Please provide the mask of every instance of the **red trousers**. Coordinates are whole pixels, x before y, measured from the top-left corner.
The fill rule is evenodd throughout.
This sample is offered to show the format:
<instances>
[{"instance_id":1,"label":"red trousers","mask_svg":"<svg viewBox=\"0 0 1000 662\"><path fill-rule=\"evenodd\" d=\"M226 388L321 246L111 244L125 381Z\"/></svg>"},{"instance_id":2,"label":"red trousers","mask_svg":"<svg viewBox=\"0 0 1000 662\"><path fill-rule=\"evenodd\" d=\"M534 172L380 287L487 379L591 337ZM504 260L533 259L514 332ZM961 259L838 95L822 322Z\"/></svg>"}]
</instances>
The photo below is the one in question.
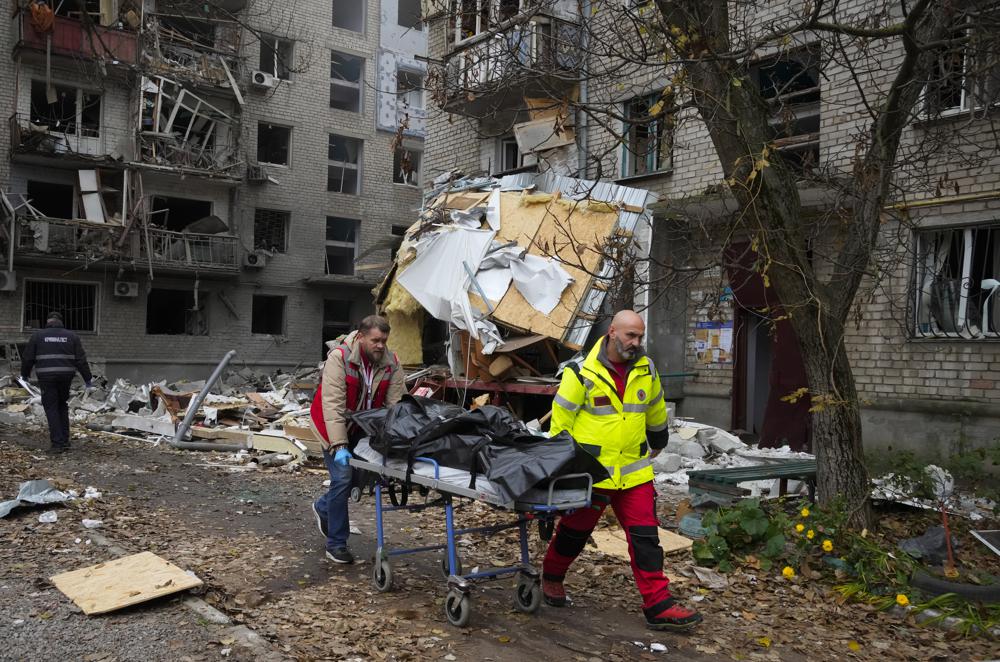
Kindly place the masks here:
<instances>
[{"instance_id":1,"label":"red trousers","mask_svg":"<svg viewBox=\"0 0 1000 662\"><path fill-rule=\"evenodd\" d=\"M668 586L669 582L663 571L663 552L658 540L658 523L655 512L655 491L652 481L624 490L595 489L592 507L573 512L560 518L555 534L548 547L543 563L543 579L562 582L574 558L578 556L607 505L611 505L626 534L632 569L636 584L643 599L643 610L649 618L655 617L667 607L665 603L671 596Z\"/></svg>"}]
</instances>

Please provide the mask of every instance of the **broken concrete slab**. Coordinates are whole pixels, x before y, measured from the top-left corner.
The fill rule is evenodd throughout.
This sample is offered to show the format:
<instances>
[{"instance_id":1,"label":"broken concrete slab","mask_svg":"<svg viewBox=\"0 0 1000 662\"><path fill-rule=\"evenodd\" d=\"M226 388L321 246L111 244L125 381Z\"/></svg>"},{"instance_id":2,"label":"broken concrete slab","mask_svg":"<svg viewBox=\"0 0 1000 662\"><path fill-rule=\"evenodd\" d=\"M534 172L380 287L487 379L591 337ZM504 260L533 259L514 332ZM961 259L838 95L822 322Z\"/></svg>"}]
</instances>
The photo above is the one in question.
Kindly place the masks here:
<instances>
[{"instance_id":1,"label":"broken concrete slab","mask_svg":"<svg viewBox=\"0 0 1000 662\"><path fill-rule=\"evenodd\" d=\"M671 433L665 450L669 453L674 453L690 459L700 459L705 457L706 452L703 446L693 439L683 439L678 435Z\"/></svg>"},{"instance_id":2,"label":"broken concrete slab","mask_svg":"<svg viewBox=\"0 0 1000 662\"><path fill-rule=\"evenodd\" d=\"M121 428L144 432L164 436L173 436L176 430L174 422L170 419L169 415L161 418L130 414L124 414L116 417L112 420L111 425L116 428Z\"/></svg>"},{"instance_id":3,"label":"broken concrete slab","mask_svg":"<svg viewBox=\"0 0 1000 662\"><path fill-rule=\"evenodd\" d=\"M717 428L712 428L706 427L698 430L697 435L698 442L704 447L719 453L730 453L740 450L746 449L747 445L734 435Z\"/></svg>"},{"instance_id":4,"label":"broken concrete slab","mask_svg":"<svg viewBox=\"0 0 1000 662\"><path fill-rule=\"evenodd\" d=\"M670 452L662 452L653 459L653 467L655 472L660 473L672 473L678 471L682 464L682 456L678 454Z\"/></svg>"}]
</instances>

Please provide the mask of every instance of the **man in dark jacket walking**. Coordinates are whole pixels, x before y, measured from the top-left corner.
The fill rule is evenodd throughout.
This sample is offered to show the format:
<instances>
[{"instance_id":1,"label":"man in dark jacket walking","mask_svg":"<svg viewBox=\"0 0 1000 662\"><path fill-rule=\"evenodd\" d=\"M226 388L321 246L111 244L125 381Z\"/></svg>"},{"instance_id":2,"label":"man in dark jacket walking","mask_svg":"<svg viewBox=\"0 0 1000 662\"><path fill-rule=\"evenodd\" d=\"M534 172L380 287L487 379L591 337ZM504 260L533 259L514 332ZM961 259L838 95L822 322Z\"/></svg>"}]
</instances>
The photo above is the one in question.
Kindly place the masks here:
<instances>
[{"instance_id":1,"label":"man in dark jacket walking","mask_svg":"<svg viewBox=\"0 0 1000 662\"><path fill-rule=\"evenodd\" d=\"M81 341L75 333L64 328L62 316L56 311L48 315L46 329L40 329L33 334L22 357L21 372L23 378L28 379L34 367L41 391L41 398L49 426L51 447L54 452L64 452L70 448L68 402L71 383L76 372L80 372L88 389L92 384L92 376Z\"/></svg>"}]
</instances>

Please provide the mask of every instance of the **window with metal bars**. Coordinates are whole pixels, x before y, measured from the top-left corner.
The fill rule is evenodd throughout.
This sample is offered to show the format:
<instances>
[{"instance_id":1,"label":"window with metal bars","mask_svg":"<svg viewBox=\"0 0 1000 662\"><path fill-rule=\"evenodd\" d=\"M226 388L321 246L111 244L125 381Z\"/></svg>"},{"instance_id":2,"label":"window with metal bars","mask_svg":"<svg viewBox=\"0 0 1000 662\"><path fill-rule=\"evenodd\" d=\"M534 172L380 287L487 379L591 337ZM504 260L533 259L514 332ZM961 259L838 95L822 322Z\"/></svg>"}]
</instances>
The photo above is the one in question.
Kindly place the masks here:
<instances>
[{"instance_id":1,"label":"window with metal bars","mask_svg":"<svg viewBox=\"0 0 1000 662\"><path fill-rule=\"evenodd\" d=\"M253 241L255 250L266 250L281 253L286 251L288 229L290 218L290 212L276 210L257 208L254 213L254 234Z\"/></svg>"},{"instance_id":2,"label":"window with metal bars","mask_svg":"<svg viewBox=\"0 0 1000 662\"><path fill-rule=\"evenodd\" d=\"M59 312L63 318L64 326L68 329L81 332L97 332L98 316L98 285L94 283L65 282L27 279L24 284L23 313L23 326L25 330L44 328L50 312Z\"/></svg>"},{"instance_id":3,"label":"window with metal bars","mask_svg":"<svg viewBox=\"0 0 1000 662\"><path fill-rule=\"evenodd\" d=\"M965 340L1000 339L1000 304L996 301L1000 293L1000 222L984 225L951 228L918 232L916 236L916 248L912 290L913 331L916 338L948 338Z\"/></svg>"}]
</instances>

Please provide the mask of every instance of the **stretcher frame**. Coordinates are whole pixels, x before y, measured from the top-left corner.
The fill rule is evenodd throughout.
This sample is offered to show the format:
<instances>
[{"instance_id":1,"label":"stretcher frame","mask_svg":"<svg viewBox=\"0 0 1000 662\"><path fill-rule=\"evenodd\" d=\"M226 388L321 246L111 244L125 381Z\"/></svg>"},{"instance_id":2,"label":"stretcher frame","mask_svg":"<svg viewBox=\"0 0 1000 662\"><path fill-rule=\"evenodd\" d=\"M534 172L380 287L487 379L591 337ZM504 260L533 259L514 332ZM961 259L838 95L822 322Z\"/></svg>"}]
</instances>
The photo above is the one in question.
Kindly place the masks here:
<instances>
[{"instance_id":1,"label":"stretcher frame","mask_svg":"<svg viewBox=\"0 0 1000 662\"><path fill-rule=\"evenodd\" d=\"M471 593L475 582L496 580L514 574L518 575L514 596L514 607L524 613L536 613L542 601L539 571L531 565L528 543L528 524L537 520L542 539L550 538L557 515L590 506L594 478L584 472L552 478L548 486L546 503L508 502L493 494L445 481L440 478L440 466L433 458L417 457L413 463L426 463L434 468L433 478L388 465L383 455L381 464L356 457L349 459L353 468L369 472L375 476L374 487L377 545L373 563L372 582L377 591L386 592L392 590L393 578L390 557L441 550L447 550L441 561L441 570L447 581L447 591L444 608L447 621L458 627L467 626L471 615ZM514 528L518 528L520 561L514 565L463 574L456 546L456 537L467 534L491 534ZM444 509L446 541L440 544L391 549L387 545L384 530L385 513L397 511L419 511L441 505ZM458 529L454 525L454 498L465 498L486 503L496 508L517 512L517 519L510 523ZM437 491L441 496L440 500L411 505L395 496L395 486L413 484L429 491ZM582 478L586 479L585 497L567 501L555 501L556 490L559 483ZM383 491L388 488L393 504L388 506L383 503Z\"/></svg>"}]
</instances>

